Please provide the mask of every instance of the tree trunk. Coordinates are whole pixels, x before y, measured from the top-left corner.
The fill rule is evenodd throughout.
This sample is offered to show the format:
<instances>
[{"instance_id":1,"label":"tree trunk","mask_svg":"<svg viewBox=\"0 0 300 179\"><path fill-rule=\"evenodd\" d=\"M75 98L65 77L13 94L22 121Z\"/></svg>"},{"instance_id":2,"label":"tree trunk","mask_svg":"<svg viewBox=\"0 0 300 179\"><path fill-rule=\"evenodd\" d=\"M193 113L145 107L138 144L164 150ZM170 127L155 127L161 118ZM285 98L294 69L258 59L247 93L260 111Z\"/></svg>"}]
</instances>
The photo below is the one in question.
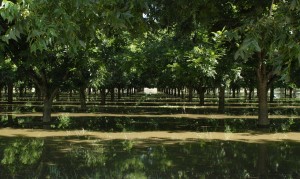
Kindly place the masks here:
<instances>
[{"instance_id":1,"label":"tree trunk","mask_svg":"<svg viewBox=\"0 0 300 179\"><path fill-rule=\"evenodd\" d=\"M36 85L35 90L35 94L37 98L38 101L42 100L41 99L41 91Z\"/></svg>"},{"instance_id":2,"label":"tree trunk","mask_svg":"<svg viewBox=\"0 0 300 179\"><path fill-rule=\"evenodd\" d=\"M122 99L121 98L121 89L122 88L118 87L118 100Z\"/></svg>"},{"instance_id":3,"label":"tree trunk","mask_svg":"<svg viewBox=\"0 0 300 179\"><path fill-rule=\"evenodd\" d=\"M218 112L220 113L224 113L225 111L225 86L221 85L219 88L219 97L218 108Z\"/></svg>"},{"instance_id":4,"label":"tree trunk","mask_svg":"<svg viewBox=\"0 0 300 179\"><path fill-rule=\"evenodd\" d=\"M59 91L58 91L55 97L56 101L59 101L60 99L60 95Z\"/></svg>"},{"instance_id":5,"label":"tree trunk","mask_svg":"<svg viewBox=\"0 0 300 179\"><path fill-rule=\"evenodd\" d=\"M51 120L51 116L52 102L53 102L51 98L51 96L50 98L47 94L44 99L44 103L43 114L43 122L50 122Z\"/></svg>"},{"instance_id":6,"label":"tree trunk","mask_svg":"<svg viewBox=\"0 0 300 179\"><path fill-rule=\"evenodd\" d=\"M285 99L287 96L287 89L285 88L284 93Z\"/></svg>"},{"instance_id":7,"label":"tree trunk","mask_svg":"<svg viewBox=\"0 0 300 179\"><path fill-rule=\"evenodd\" d=\"M106 101L106 89L105 88L101 88L100 90L101 100L101 105L105 105Z\"/></svg>"},{"instance_id":8,"label":"tree trunk","mask_svg":"<svg viewBox=\"0 0 300 179\"><path fill-rule=\"evenodd\" d=\"M8 90L7 94L8 92L8 96L7 100L8 104L12 104L13 102L13 84L14 83L10 82L8 84L8 89L6 90Z\"/></svg>"},{"instance_id":9,"label":"tree trunk","mask_svg":"<svg viewBox=\"0 0 300 179\"><path fill-rule=\"evenodd\" d=\"M90 86L88 89L88 95L90 96L92 92L92 90Z\"/></svg>"},{"instance_id":10,"label":"tree trunk","mask_svg":"<svg viewBox=\"0 0 300 179\"><path fill-rule=\"evenodd\" d=\"M269 164L268 157L267 145L263 144L258 144L258 151L259 149L258 154L257 163L256 167L257 165L257 171L258 175L257 178L268 178L268 162Z\"/></svg>"},{"instance_id":11,"label":"tree trunk","mask_svg":"<svg viewBox=\"0 0 300 179\"><path fill-rule=\"evenodd\" d=\"M0 86L0 101L2 101L2 86Z\"/></svg>"},{"instance_id":12,"label":"tree trunk","mask_svg":"<svg viewBox=\"0 0 300 179\"><path fill-rule=\"evenodd\" d=\"M86 98L85 89L87 88L83 87L80 87L79 91L80 99L81 110L84 111L86 111L87 107L86 106Z\"/></svg>"},{"instance_id":13,"label":"tree trunk","mask_svg":"<svg viewBox=\"0 0 300 179\"><path fill-rule=\"evenodd\" d=\"M249 88L248 100L252 100L252 96L254 91L254 88L252 87Z\"/></svg>"},{"instance_id":14,"label":"tree trunk","mask_svg":"<svg viewBox=\"0 0 300 179\"><path fill-rule=\"evenodd\" d=\"M289 98L293 98L293 88L289 88Z\"/></svg>"},{"instance_id":15,"label":"tree trunk","mask_svg":"<svg viewBox=\"0 0 300 179\"><path fill-rule=\"evenodd\" d=\"M191 102L192 102L193 96L193 89L194 88L190 87L188 89L189 96L188 97L188 101Z\"/></svg>"},{"instance_id":16,"label":"tree trunk","mask_svg":"<svg viewBox=\"0 0 300 179\"><path fill-rule=\"evenodd\" d=\"M8 125L9 127L13 127L14 125L14 121L12 115L13 114L9 114L7 115L8 117ZM14 106L10 105L9 104L7 112L8 111L9 112L13 112L13 107Z\"/></svg>"},{"instance_id":17,"label":"tree trunk","mask_svg":"<svg viewBox=\"0 0 300 179\"><path fill-rule=\"evenodd\" d=\"M204 106L205 100L205 88L201 86L202 87L199 87L197 91L199 96L199 104L200 106Z\"/></svg>"},{"instance_id":18,"label":"tree trunk","mask_svg":"<svg viewBox=\"0 0 300 179\"><path fill-rule=\"evenodd\" d=\"M244 95L245 99L247 99L247 95L248 93L247 88L244 88Z\"/></svg>"},{"instance_id":19,"label":"tree trunk","mask_svg":"<svg viewBox=\"0 0 300 179\"><path fill-rule=\"evenodd\" d=\"M121 95L124 96L125 96L125 92L124 88L122 88L122 92Z\"/></svg>"},{"instance_id":20,"label":"tree trunk","mask_svg":"<svg viewBox=\"0 0 300 179\"><path fill-rule=\"evenodd\" d=\"M216 88L213 88L213 97L216 97ZM225 94L224 93L224 95L225 95Z\"/></svg>"},{"instance_id":21,"label":"tree trunk","mask_svg":"<svg viewBox=\"0 0 300 179\"><path fill-rule=\"evenodd\" d=\"M24 87L22 86L20 87L19 88L19 96L20 98L24 97Z\"/></svg>"},{"instance_id":22,"label":"tree trunk","mask_svg":"<svg viewBox=\"0 0 300 179\"><path fill-rule=\"evenodd\" d=\"M270 89L270 101L271 103L274 102L274 89L273 85Z\"/></svg>"},{"instance_id":23,"label":"tree trunk","mask_svg":"<svg viewBox=\"0 0 300 179\"><path fill-rule=\"evenodd\" d=\"M267 96L268 90L268 78L266 66L266 65L261 58L259 64L257 71L258 83L257 93L258 93L258 116L258 125L261 127L265 127L269 126L270 122L268 118L268 94Z\"/></svg>"},{"instance_id":24,"label":"tree trunk","mask_svg":"<svg viewBox=\"0 0 300 179\"><path fill-rule=\"evenodd\" d=\"M110 89L111 97L111 102L115 101L115 93L114 88L112 88Z\"/></svg>"},{"instance_id":25,"label":"tree trunk","mask_svg":"<svg viewBox=\"0 0 300 179\"><path fill-rule=\"evenodd\" d=\"M51 112L53 100L56 95L58 91L58 88L54 88L54 89L50 91L50 89L48 89L45 87L42 91L44 95L44 100L43 117L43 122L50 122L51 120ZM44 128L49 128L46 126L44 126Z\"/></svg>"}]
</instances>

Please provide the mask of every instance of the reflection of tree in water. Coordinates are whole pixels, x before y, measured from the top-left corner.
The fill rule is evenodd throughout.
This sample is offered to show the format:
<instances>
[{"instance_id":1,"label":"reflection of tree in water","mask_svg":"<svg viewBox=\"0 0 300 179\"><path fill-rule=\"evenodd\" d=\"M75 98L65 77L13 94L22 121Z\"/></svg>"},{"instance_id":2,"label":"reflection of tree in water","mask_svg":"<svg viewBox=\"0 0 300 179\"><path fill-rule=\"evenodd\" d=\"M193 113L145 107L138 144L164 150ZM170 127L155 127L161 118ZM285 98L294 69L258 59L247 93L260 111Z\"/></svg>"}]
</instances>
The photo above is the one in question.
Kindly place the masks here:
<instances>
[{"instance_id":1,"label":"reflection of tree in water","mask_svg":"<svg viewBox=\"0 0 300 179\"><path fill-rule=\"evenodd\" d=\"M240 142L220 141L212 141L208 142L202 141L191 143L177 143L179 144L153 146L145 148L141 148L133 147L128 151L128 142L121 141L117 141L107 149L105 165L97 167L102 171L97 170L99 176L106 178L196 178L206 177L211 178L238 178L261 177L284 177L295 178L299 177L299 155L294 156L298 150L290 150L298 145L291 145L288 143L279 143L257 144Z\"/></svg>"},{"instance_id":2,"label":"reflection of tree in water","mask_svg":"<svg viewBox=\"0 0 300 179\"><path fill-rule=\"evenodd\" d=\"M54 178L162 178L246 178L253 177L258 178L262 177L269 178L299 178L300 170L300 152L298 143L281 142L265 143L251 143L227 141L219 141L215 140L209 141L185 142L173 144L163 144L162 140L159 145L153 144L142 146L136 142L125 140L91 141L93 145L79 144L66 145L70 148L63 152L57 149L55 145L46 145L48 150L43 150L44 145L43 140L17 140L10 144L2 151L3 155L1 162L3 169L9 170L11 176L38 176ZM38 166L38 170L29 170L34 166ZM7 175L0 173L0 179ZM33 172L33 174L25 171Z\"/></svg>"},{"instance_id":3,"label":"reflection of tree in water","mask_svg":"<svg viewBox=\"0 0 300 179\"><path fill-rule=\"evenodd\" d=\"M3 155L1 158L1 164L3 167L4 174L1 175L8 175L17 177L26 176L36 176L34 175L40 171L36 170L39 168L37 164L41 159L41 158L43 151L44 145L44 141L40 139L18 139L7 145L3 151Z\"/></svg>"}]
</instances>

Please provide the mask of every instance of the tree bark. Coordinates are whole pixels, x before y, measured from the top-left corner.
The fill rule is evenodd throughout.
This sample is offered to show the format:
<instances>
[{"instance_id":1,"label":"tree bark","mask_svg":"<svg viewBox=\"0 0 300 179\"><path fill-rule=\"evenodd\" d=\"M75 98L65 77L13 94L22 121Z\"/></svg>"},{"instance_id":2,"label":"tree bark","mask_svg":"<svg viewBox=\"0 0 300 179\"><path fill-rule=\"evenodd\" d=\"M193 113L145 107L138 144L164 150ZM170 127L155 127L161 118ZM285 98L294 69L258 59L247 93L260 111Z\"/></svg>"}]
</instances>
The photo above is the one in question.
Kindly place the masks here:
<instances>
[{"instance_id":1,"label":"tree bark","mask_svg":"<svg viewBox=\"0 0 300 179\"><path fill-rule=\"evenodd\" d=\"M201 86L201 88L200 86L197 90L199 97L199 104L200 106L204 106L205 100L205 88Z\"/></svg>"},{"instance_id":2,"label":"tree bark","mask_svg":"<svg viewBox=\"0 0 300 179\"><path fill-rule=\"evenodd\" d=\"M85 87L80 87L79 91L80 99L81 110L84 111L86 111L87 107L86 106L86 100Z\"/></svg>"},{"instance_id":3,"label":"tree bark","mask_svg":"<svg viewBox=\"0 0 300 179\"><path fill-rule=\"evenodd\" d=\"M12 104L13 102L13 84L14 83L10 82L8 84L8 90L7 88L8 92L7 90L8 96L7 100L8 104Z\"/></svg>"},{"instance_id":4,"label":"tree bark","mask_svg":"<svg viewBox=\"0 0 300 179\"><path fill-rule=\"evenodd\" d=\"M249 88L248 100L252 100L252 97L254 96L252 96L254 92L254 88L252 87Z\"/></svg>"},{"instance_id":5,"label":"tree bark","mask_svg":"<svg viewBox=\"0 0 300 179\"><path fill-rule=\"evenodd\" d=\"M216 88L213 88L213 97L216 97Z\"/></svg>"},{"instance_id":6,"label":"tree bark","mask_svg":"<svg viewBox=\"0 0 300 179\"><path fill-rule=\"evenodd\" d=\"M179 88L177 88L177 97L180 97L181 95L181 89Z\"/></svg>"},{"instance_id":7,"label":"tree bark","mask_svg":"<svg viewBox=\"0 0 300 179\"><path fill-rule=\"evenodd\" d=\"M45 96L44 100L43 115L43 122L50 122L51 120L51 115L52 103L52 99L50 97L46 96Z\"/></svg>"},{"instance_id":8,"label":"tree bark","mask_svg":"<svg viewBox=\"0 0 300 179\"><path fill-rule=\"evenodd\" d=\"M258 178L268 178L268 162L269 164L268 157L267 145L263 144L257 144L259 145L258 148L259 152L258 150L257 166L256 164L257 168Z\"/></svg>"},{"instance_id":9,"label":"tree bark","mask_svg":"<svg viewBox=\"0 0 300 179\"><path fill-rule=\"evenodd\" d=\"M114 88L112 88L110 89L111 97L111 102L115 101L115 93Z\"/></svg>"},{"instance_id":10,"label":"tree bark","mask_svg":"<svg viewBox=\"0 0 300 179\"><path fill-rule=\"evenodd\" d=\"M92 90L90 86L88 89L88 95L90 96L92 92Z\"/></svg>"},{"instance_id":11,"label":"tree bark","mask_svg":"<svg viewBox=\"0 0 300 179\"><path fill-rule=\"evenodd\" d=\"M287 96L287 89L285 88L284 93L285 99Z\"/></svg>"},{"instance_id":12,"label":"tree bark","mask_svg":"<svg viewBox=\"0 0 300 179\"><path fill-rule=\"evenodd\" d=\"M101 105L105 105L106 103L106 89L105 88L101 88L100 91L101 99L101 103L100 101Z\"/></svg>"},{"instance_id":13,"label":"tree bark","mask_svg":"<svg viewBox=\"0 0 300 179\"><path fill-rule=\"evenodd\" d=\"M41 96L41 91L37 85L35 88L35 94L37 98L38 102L39 101L42 99Z\"/></svg>"},{"instance_id":14,"label":"tree bark","mask_svg":"<svg viewBox=\"0 0 300 179\"><path fill-rule=\"evenodd\" d=\"M191 102L192 102L193 96L193 89L194 88L190 87L188 89L189 96L188 94L188 101Z\"/></svg>"},{"instance_id":15,"label":"tree bark","mask_svg":"<svg viewBox=\"0 0 300 179\"><path fill-rule=\"evenodd\" d=\"M7 115L8 117L8 125L9 127L13 127L14 125L14 121L12 115L13 114L9 114ZM10 105L7 107L7 111L9 112L13 112L13 107L14 106Z\"/></svg>"},{"instance_id":16,"label":"tree bark","mask_svg":"<svg viewBox=\"0 0 300 179\"><path fill-rule=\"evenodd\" d=\"M268 90L268 76L267 72L266 65L264 62L262 56L261 58L261 53L259 53L260 58L257 70L258 86L257 90L258 96L258 104L258 125L261 127L265 127L269 126L270 122L268 118L268 94L267 96Z\"/></svg>"},{"instance_id":17,"label":"tree bark","mask_svg":"<svg viewBox=\"0 0 300 179\"><path fill-rule=\"evenodd\" d=\"M2 86L0 86L0 101L2 101Z\"/></svg>"},{"instance_id":18,"label":"tree bark","mask_svg":"<svg viewBox=\"0 0 300 179\"><path fill-rule=\"evenodd\" d=\"M289 98L293 98L293 88L289 88Z\"/></svg>"},{"instance_id":19,"label":"tree bark","mask_svg":"<svg viewBox=\"0 0 300 179\"><path fill-rule=\"evenodd\" d=\"M258 91L259 109L258 124L261 126L266 126L270 124L270 122L268 118L268 110L267 93L268 89L267 86L267 82L265 81L261 81L259 82Z\"/></svg>"},{"instance_id":20,"label":"tree bark","mask_svg":"<svg viewBox=\"0 0 300 179\"><path fill-rule=\"evenodd\" d=\"M121 98L121 89L122 88L118 87L118 100L122 99Z\"/></svg>"},{"instance_id":21,"label":"tree bark","mask_svg":"<svg viewBox=\"0 0 300 179\"><path fill-rule=\"evenodd\" d=\"M56 88L50 91L50 89L44 88L45 89L41 91L45 94L44 99L43 116L42 120L44 121L42 122L50 122L51 120L51 112L53 100L56 95L57 91L58 93L58 88Z\"/></svg>"},{"instance_id":22,"label":"tree bark","mask_svg":"<svg viewBox=\"0 0 300 179\"><path fill-rule=\"evenodd\" d=\"M225 111L225 86L221 85L219 88L219 97L218 108L218 112L220 113L224 113Z\"/></svg>"},{"instance_id":23,"label":"tree bark","mask_svg":"<svg viewBox=\"0 0 300 179\"><path fill-rule=\"evenodd\" d=\"M55 97L56 101L59 101L60 99L60 95L59 91L57 92Z\"/></svg>"},{"instance_id":24,"label":"tree bark","mask_svg":"<svg viewBox=\"0 0 300 179\"><path fill-rule=\"evenodd\" d=\"M24 97L24 86L20 86L19 89L19 96L20 98Z\"/></svg>"},{"instance_id":25,"label":"tree bark","mask_svg":"<svg viewBox=\"0 0 300 179\"><path fill-rule=\"evenodd\" d=\"M273 86L270 88L270 101L271 103L274 102L274 90L275 90Z\"/></svg>"}]
</instances>

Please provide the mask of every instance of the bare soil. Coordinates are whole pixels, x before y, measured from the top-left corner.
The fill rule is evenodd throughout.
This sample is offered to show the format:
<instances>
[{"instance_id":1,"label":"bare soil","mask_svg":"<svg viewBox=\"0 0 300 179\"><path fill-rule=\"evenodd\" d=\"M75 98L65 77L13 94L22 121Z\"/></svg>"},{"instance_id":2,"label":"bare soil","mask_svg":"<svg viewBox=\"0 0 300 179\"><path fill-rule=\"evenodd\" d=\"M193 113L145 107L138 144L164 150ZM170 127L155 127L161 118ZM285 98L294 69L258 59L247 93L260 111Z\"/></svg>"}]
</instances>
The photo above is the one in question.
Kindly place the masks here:
<instances>
[{"instance_id":1,"label":"bare soil","mask_svg":"<svg viewBox=\"0 0 300 179\"><path fill-rule=\"evenodd\" d=\"M132 117L161 118L180 118L201 119L230 119L234 118L243 119L257 119L257 115L234 115L214 114L162 114L158 115L152 114L144 114L146 113L140 114L122 114L102 113L69 113L58 112L50 114L54 117L62 116L75 117ZM1 113L0 111L0 116L2 115L6 115L8 114L17 117L42 117L42 113L38 112L32 113L25 113L5 112ZM276 119L297 118L299 118L299 116L287 115L269 115L269 118Z\"/></svg>"},{"instance_id":2,"label":"bare soil","mask_svg":"<svg viewBox=\"0 0 300 179\"><path fill-rule=\"evenodd\" d=\"M82 138L83 139L90 140L90 139L101 140L122 140L145 141L150 141L162 143L162 144L172 142L170 143L184 141L209 140L234 141L253 143L276 142L285 141L296 142L300 142L300 133L295 132L277 133L267 133L252 131L241 133L212 132L175 132L165 131L143 132L96 132L84 130L85 129L79 130L65 131L34 129L22 129L2 128L0 131L0 137L6 137L43 138L51 138L68 137L72 137L73 142L83 142Z\"/></svg>"}]
</instances>

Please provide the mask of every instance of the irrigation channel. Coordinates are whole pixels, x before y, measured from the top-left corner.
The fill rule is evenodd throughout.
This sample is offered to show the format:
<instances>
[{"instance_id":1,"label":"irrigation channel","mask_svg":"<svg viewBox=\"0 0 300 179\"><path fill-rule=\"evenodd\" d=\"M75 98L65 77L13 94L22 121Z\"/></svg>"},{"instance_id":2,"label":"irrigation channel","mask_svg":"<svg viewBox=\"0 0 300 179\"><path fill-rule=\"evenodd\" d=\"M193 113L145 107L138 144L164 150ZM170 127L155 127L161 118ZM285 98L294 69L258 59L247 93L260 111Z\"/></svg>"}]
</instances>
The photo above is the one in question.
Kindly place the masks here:
<instances>
[{"instance_id":1,"label":"irrigation channel","mask_svg":"<svg viewBox=\"0 0 300 179\"><path fill-rule=\"evenodd\" d=\"M81 111L78 96L63 94L54 103L53 107L52 122L49 129L43 129L41 122L42 103L29 95L23 98L16 97L13 104L0 103L0 178L300 178L300 98L277 98L274 102L269 104L271 124L269 129L260 130L256 129L257 117L257 99L248 100L242 95L236 98L226 97L225 114L217 114L218 98L208 94L205 99L205 106L199 106L196 96L193 102L188 102L182 99L160 93L156 94L149 94L140 93L130 96L125 96L113 102L107 101L106 105L99 105L99 97L92 95L88 97L87 106L87 111Z\"/></svg>"}]
</instances>

